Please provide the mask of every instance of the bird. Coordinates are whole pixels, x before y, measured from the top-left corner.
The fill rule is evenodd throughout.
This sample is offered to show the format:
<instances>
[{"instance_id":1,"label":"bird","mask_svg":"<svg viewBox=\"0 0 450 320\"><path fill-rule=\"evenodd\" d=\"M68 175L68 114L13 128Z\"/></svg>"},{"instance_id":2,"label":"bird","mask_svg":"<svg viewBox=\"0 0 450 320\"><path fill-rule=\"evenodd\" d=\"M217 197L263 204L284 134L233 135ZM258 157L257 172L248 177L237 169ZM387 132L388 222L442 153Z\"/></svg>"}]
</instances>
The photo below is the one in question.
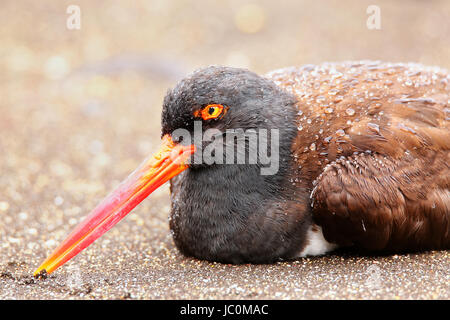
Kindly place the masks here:
<instances>
[{"instance_id":1,"label":"bird","mask_svg":"<svg viewBox=\"0 0 450 320\"><path fill-rule=\"evenodd\" d=\"M444 69L413 63L398 63L364 60L327 63L280 69L261 75L246 69L221 66L208 66L195 71L168 90L163 102L161 121L162 148L147 159L87 216L35 272L35 276L51 273L93 242L119 221L159 186L170 180L171 205L169 223L175 245L183 255L199 259L233 264L250 263L270 263L329 253L338 248L356 248L368 253L384 253L450 249L450 73ZM274 172L263 174L262 169L268 166L259 158L262 147L255 147L246 132L270 132L270 137L279 137L266 144L277 161ZM224 154L215 153L217 147L228 147L242 157L243 163L216 161L192 161L208 147L208 141L215 148L210 154L216 160L224 160ZM190 136L200 129L202 134L213 132L210 139L195 141ZM256 154L257 161L250 163L249 159Z\"/></svg>"}]
</instances>

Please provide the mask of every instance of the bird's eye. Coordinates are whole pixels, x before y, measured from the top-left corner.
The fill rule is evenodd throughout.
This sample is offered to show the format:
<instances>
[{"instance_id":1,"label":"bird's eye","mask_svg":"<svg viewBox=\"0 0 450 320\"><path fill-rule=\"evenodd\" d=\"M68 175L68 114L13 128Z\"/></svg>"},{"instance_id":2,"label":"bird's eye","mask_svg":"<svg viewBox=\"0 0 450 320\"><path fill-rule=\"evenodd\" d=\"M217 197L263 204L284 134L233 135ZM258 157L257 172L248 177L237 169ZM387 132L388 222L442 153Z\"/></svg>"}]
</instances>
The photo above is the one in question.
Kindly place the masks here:
<instances>
[{"instance_id":1,"label":"bird's eye","mask_svg":"<svg viewBox=\"0 0 450 320\"><path fill-rule=\"evenodd\" d=\"M199 117L201 116L203 120L206 120L218 118L221 114L222 115L225 108L223 105L217 104L210 104L200 110L197 110L194 114L194 116Z\"/></svg>"}]
</instances>

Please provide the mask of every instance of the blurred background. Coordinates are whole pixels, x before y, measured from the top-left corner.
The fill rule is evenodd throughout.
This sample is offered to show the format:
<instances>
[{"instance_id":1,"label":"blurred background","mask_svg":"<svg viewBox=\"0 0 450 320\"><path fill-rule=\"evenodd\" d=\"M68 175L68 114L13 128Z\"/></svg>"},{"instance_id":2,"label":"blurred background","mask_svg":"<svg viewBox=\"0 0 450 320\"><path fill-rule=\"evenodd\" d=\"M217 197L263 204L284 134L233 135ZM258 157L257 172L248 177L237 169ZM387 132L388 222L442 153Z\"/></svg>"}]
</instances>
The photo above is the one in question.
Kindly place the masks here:
<instances>
[{"instance_id":1,"label":"blurred background","mask_svg":"<svg viewBox=\"0 0 450 320\"><path fill-rule=\"evenodd\" d=\"M159 144L161 103L166 91L179 79L197 68L213 64L244 67L262 74L278 68L331 61L370 59L397 62L416 62L450 68L450 1L427 0L293 1L241 1L176 1L60 0L24 1L1 0L0 8L0 264L5 265L19 259L31 270L100 199L141 162ZM155 194L107 236L109 240L122 233L137 234L146 225L155 236L170 237L167 222L169 204L167 186ZM71 4L80 7L80 29L69 29L66 24L71 15L66 11ZM366 10L371 4L380 8L380 29L369 29L367 23L371 15Z\"/></svg>"}]
</instances>

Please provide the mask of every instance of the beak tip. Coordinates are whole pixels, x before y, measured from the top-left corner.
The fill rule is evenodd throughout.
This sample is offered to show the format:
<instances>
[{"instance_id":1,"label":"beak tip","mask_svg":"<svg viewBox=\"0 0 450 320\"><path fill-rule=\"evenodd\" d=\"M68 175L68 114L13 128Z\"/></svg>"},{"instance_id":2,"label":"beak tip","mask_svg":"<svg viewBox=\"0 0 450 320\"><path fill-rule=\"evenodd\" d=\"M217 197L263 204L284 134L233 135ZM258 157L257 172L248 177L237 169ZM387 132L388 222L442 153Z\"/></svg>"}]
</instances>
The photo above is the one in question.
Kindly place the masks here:
<instances>
[{"instance_id":1,"label":"beak tip","mask_svg":"<svg viewBox=\"0 0 450 320\"><path fill-rule=\"evenodd\" d=\"M41 267L37 269L33 274L33 276L37 279L46 279L48 275L48 274L45 268L42 269Z\"/></svg>"}]
</instances>

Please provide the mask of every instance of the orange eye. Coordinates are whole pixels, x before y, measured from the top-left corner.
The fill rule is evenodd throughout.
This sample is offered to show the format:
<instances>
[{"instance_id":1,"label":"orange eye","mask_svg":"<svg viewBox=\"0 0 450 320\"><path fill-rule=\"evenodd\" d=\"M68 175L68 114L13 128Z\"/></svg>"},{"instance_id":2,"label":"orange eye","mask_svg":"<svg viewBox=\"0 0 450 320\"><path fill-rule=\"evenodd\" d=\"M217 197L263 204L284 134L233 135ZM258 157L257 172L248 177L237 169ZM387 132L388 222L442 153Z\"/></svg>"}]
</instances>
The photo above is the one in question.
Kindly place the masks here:
<instances>
[{"instance_id":1,"label":"orange eye","mask_svg":"<svg viewBox=\"0 0 450 320\"><path fill-rule=\"evenodd\" d=\"M214 119L220 116L224 110L225 109L223 105L217 104L210 104L203 108L204 109L199 110L194 113L195 116L201 116L203 120Z\"/></svg>"}]
</instances>

